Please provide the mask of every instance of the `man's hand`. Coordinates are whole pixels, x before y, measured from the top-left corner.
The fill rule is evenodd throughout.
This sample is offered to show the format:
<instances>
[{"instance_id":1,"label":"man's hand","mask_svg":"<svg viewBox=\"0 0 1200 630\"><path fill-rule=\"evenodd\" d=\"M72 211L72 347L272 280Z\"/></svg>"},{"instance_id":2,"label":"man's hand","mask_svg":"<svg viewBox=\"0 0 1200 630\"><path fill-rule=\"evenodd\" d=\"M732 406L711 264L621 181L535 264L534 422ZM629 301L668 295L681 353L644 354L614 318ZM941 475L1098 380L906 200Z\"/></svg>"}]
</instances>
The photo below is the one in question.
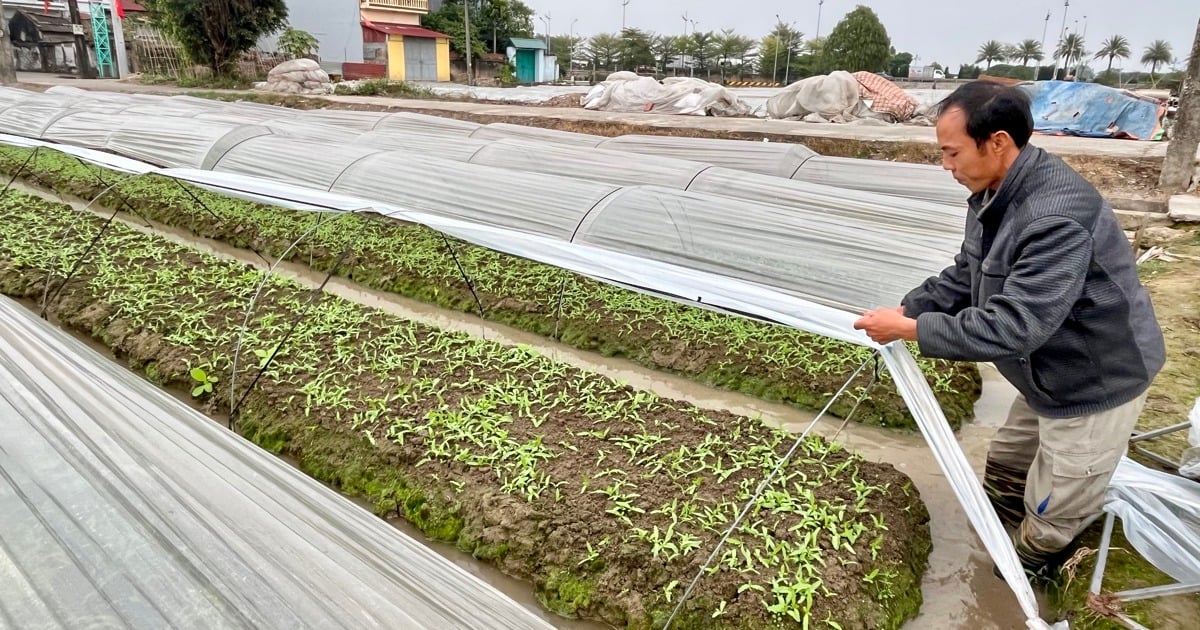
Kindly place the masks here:
<instances>
[{"instance_id":1,"label":"man's hand","mask_svg":"<svg viewBox=\"0 0 1200 630\"><path fill-rule=\"evenodd\" d=\"M876 309L865 313L854 325L855 330L864 330L871 339L877 343L884 344L899 340L917 341L917 320L904 316L904 306L899 307Z\"/></svg>"}]
</instances>

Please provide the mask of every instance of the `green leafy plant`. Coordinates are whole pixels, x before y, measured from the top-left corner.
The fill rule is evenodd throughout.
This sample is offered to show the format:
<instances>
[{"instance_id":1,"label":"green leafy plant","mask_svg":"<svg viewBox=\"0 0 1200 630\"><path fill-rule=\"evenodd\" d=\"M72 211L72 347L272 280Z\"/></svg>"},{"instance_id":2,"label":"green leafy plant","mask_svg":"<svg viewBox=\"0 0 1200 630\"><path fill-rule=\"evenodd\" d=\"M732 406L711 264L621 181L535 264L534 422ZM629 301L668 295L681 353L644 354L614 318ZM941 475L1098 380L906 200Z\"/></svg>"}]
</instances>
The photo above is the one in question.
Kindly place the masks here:
<instances>
[{"instance_id":1,"label":"green leafy plant","mask_svg":"<svg viewBox=\"0 0 1200 630\"><path fill-rule=\"evenodd\" d=\"M306 57L310 55L316 55L319 49L319 40L314 36L306 31L293 28L289 26L282 32L277 41L277 47L283 52L295 58Z\"/></svg>"},{"instance_id":2,"label":"green leafy plant","mask_svg":"<svg viewBox=\"0 0 1200 630\"><path fill-rule=\"evenodd\" d=\"M199 367L194 367L189 372L192 380L198 383L192 390L191 395L194 397L199 397L205 394L210 394L213 392L214 384L218 382L218 378Z\"/></svg>"}]
</instances>

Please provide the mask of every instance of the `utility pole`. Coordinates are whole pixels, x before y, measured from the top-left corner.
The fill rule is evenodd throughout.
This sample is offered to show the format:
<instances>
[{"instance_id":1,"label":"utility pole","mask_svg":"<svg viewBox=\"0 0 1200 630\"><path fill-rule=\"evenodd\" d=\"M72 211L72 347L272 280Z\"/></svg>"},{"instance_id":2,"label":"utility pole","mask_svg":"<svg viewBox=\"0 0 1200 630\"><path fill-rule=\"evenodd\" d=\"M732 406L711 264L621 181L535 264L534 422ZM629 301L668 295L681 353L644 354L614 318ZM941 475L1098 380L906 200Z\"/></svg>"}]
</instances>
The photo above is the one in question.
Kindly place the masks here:
<instances>
[{"instance_id":1,"label":"utility pole","mask_svg":"<svg viewBox=\"0 0 1200 630\"><path fill-rule=\"evenodd\" d=\"M1059 44L1060 49L1065 39L1066 31L1065 23L1066 23L1069 7L1069 0L1064 0L1064 13L1060 29ZM1057 51L1056 49L1055 60L1055 74L1057 74ZM1065 76L1066 68L1066 64L1065 62L1063 71ZM1052 75L1051 79L1053 80L1058 77Z\"/></svg>"},{"instance_id":2,"label":"utility pole","mask_svg":"<svg viewBox=\"0 0 1200 630\"><path fill-rule=\"evenodd\" d=\"M626 29L626 19L627 7L630 3L631 0L622 0L622 34Z\"/></svg>"},{"instance_id":3,"label":"utility pole","mask_svg":"<svg viewBox=\"0 0 1200 630\"><path fill-rule=\"evenodd\" d=\"M1044 46L1048 29L1048 23L1052 13L1048 10L1044 22L1043 34L1040 46L1041 53L1044 55ZM1034 71L1033 81L1037 81L1040 70L1041 59L1035 60L1036 67Z\"/></svg>"},{"instance_id":4,"label":"utility pole","mask_svg":"<svg viewBox=\"0 0 1200 630\"><path fill-rule=\"evenodd\" d=\"M1160 177L1159 188L1167 192L1177 192L1186 190L1196 175L1196 155L1200 142L1200 21L1198 21L1196 34L1187 69L1181 89L1176 123L1173 129Z\"/></svg>"},{"instance_id":5,"label":"utility pole","mask_svg":"<svg viewBox=\"0 0 1200 630\"><path fill-rule=\"evenodd\" d=\"M77 69L79 77L85 79L92 77L88 54L88 49L79 11L77 0L68 0L68 9L74 35L75 52Z\"/></svg>"},{"instance_id":6,"label":"utility pole","mask_svg":"<svg viewBox=\"0 0 1200 630\"><path fill-rule=\"evenodd\" d=\"M578 21L576 17L571 23L568 39L568 72L571 76L571 80L574 81L573 68L573 58L575 46L574 38L573 34L575 25Z\"/></svg>"},{"instance_id":7,"label":"utility pole","mask_svg":"<svg viewBox=\"0 0 1200 630\"><path fill-rule=\"evenodd\" d=\"M17 82L15 67L15 58L10 35L7 27L8 25L7 20L2 20L2 24L0 24L0 84L13 84ZM3 0L0 0L0 18L3 18L4 12L4 5Z\"/></svg>"},{"instance_id":8,"label":"utility pole","mask_svg":"<svg viewBox=\"0 0 1200 630\"><path fill-rule=\"evenodd\" d=\"M691 22L693 38L694 40L696 35L697 29L698 21L689 19L690 24ZM689 77L694 77L694 59L692 63L689 64ZM694 45L696 41L693 41L690 45Z\"/></svg>"},{"instance_id":9,"label":"utility pole","mask_svg":"<svg viewBox=\"0 0 1200 630\"><path fill-rule=\"evenodd\" d=\"M820 35L821 13L824 0L818 0L818 16L817 20L816 33L813 39L819 39Z\"/></svg>"},{"instance_id":10,"label":"utility pole","mask_svg":"<svg viewBox=\"0 0 1200 630\"><path fill-rule=\"evenodd\" d=\"M473 85L472 63L471 34L469 7L469 2L463 2L464 12L464 21L465 55L467 74L467 86ZM72 3L76 0L71 0Z\"/></svg>"},{"instance_id":11,"label":"utility pole","mask_svg":"<svg viewBox=\"0 0 1200 630\"><path fill-rule=\"evenodd\" d=\"M683 38L680 43L681 49L681 57L682 63L687 64L688 60L687 50L689 46L687 42L687 32L689 21L686 12L682 16L685 25Z\"/></svg>"},{"instance_id":12,"label":"utility pole","mask_svg":"<svg viewBox=\"0 0 1200 630\"><path fill-rule=\"evenodd\" d=\"M1079 57L1075 73L1076 81L1080 80L1082 72L1082 68L1083 64L1082 59L1082 53ZM1081 46L1085 45L1087 30L1087 16L1084 14L1084 25L1081 42Z\"/></svg>"}]
</instances>

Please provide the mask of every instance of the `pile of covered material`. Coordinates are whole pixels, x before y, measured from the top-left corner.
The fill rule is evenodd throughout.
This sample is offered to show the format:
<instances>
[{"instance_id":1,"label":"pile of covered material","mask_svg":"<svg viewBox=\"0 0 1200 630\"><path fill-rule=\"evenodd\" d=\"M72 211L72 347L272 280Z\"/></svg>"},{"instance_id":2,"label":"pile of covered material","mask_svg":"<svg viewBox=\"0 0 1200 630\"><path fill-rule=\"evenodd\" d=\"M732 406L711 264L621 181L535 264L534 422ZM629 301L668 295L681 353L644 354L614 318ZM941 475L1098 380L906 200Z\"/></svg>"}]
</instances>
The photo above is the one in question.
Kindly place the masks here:
<instances>
[{"instance_id":1,"label":"pile of covered material","mask_svg":"<svg viewBox=\"0 0 1200 630\"><path fill-rule=\"evenodd\" d=\"M269 72L267 81L255 84L255 89L290 94L308 94L312 95L331 94L333 89L329 75L321 68L317 62L309 59L296 59L279 64Z\"/></svg>"},{"instance_id":2,"label":"pile of covered material","mask_svg":"<svg viewBox=\"0 0 1200 630\"><path fill-rule=\"evenodd\" d=\"M845 123L863 120L879 120L889 122L903 122L912 118L918 109L918 102L885 77L867 72L850 73L836 70L832 74L814 76L795 82L768 100L766 107L769 118L800 120L811 122L838 122Z\"/></svg>"},{"instance_id":3,"label":"pile of covered material","mask_svg":"<svg viewBox=\"0 0 1200 630\"><path fill-rule=\"evenodd\" d=\"M614 73L592 88L582 100L585 109L619 112L646 112L689 115L734 116L749 115L752 109L724 86L698 79L682 77L669 77L660 82L654 79L623 71Z\"/></svg>"},{"instance_id":4,"label":"pile of covered material","mask_svg":"<svg viewBox=\"0 0 1200 630\"><path fill-rule=\"evenodd\" d=\"M1145 140L1162 140L1164 135L1162 123L1167 107L1157 99L1092 83L1081 83L1066 81L1040 81L1022 85L1031 94L1035 131L1042 134L1122 138Z\"/></svg>"}]
</instances>

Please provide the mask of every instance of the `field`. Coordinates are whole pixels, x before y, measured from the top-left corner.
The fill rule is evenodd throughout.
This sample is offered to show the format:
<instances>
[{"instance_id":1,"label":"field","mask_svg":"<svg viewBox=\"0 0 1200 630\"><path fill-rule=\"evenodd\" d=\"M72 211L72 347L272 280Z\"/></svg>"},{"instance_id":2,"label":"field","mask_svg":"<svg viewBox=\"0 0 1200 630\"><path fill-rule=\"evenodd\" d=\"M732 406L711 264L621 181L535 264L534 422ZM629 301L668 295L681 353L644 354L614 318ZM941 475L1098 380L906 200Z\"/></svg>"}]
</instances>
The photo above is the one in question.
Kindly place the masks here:
<instances>
[{"instance_id":1,"label":"field","mask_svg":"<svg viewBox=\"0 0 1200 630\"><path fill-rule=\"evenodd\" d=\"M230 408L268 356L278 353L239 410L236 428L267 449L296 457L307 472L371 501L379 515L402 515L432 538L448 542L533 583L546 605L562 614L603 620L625 628L648 628L661 624L738 509L791 444L791 437L750 418L699 410L549 360L520 347L506 347L462 334L441 331L308 290L115 223L100 239L101 218L10 189L0 201L0 292L37 302L50 295L50 317L109 346L117 356L165 387L181 388L216 410ZM920 579L930 544L926 510L907 478L890 466L868 462L814 437L761 497L702 581L675 627L732 628L815 627L894 628L920 608ZM264 286L243 341L242 365L231 397L232 361L247 303ZM95 242L82 265L74 263Z\"/></svg>"},{"instance_id":2,"label":"field","mask_svg":"<svg viewBox=\"0 0 1200 630\"><path fill-rule=\"evenodd\" d=\"M306 264L319 271L332 271L363 285L464 312L481 312L488 319L559 340L580 349L629 359L648 367L681 374L702 383L811 409L820 409L856 367L869 357L871 350L777 326L730 317L620 289L539 264L454 241L422 227L366 216L317 219L313 214L267 207L184 187L175 182L154 177L126 178L45 150L30 161L30 150L0 149L0 171L12 174L25 164L24 177L32 183L89 200L115 186L98 200L101 206L135 211L139 216L232 245ZM972 364L922 360L922 368L952 427L969 417L980 390L979 373ZM886 373L882 384L862 406L855 418L869 424L910 429L915 425ZM850 404L840 400L831 412L844 415ZM299 248L288 250L293 241L311 231ZM866 376L854 385L866 386Z\"/></svg>"}]
</instances>

